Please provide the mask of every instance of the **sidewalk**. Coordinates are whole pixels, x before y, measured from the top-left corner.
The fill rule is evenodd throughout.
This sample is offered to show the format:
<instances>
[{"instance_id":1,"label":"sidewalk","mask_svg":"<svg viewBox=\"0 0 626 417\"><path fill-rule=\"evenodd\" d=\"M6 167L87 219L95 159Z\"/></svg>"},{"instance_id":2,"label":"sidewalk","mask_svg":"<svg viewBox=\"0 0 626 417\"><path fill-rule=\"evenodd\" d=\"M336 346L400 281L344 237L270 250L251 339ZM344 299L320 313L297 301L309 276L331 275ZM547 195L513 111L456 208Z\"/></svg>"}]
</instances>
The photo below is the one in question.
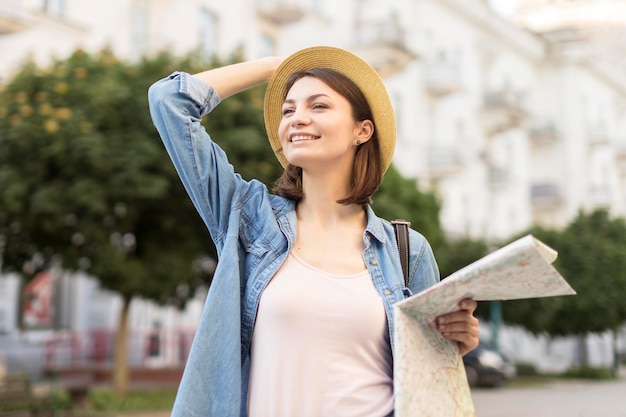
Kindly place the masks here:
<instances>
[{"instance_id":1,"label":"sidewalk","mask_svg":"<svg viewBox=\"0 0 626 417\"><path fill-rule=\"evenodd\" d=\"M497 390L475 390L474 395L478 401L480 407L492 409L494 407L499 410L503 410L510 409L512 400L508 397L504 404L498 405L494 397L506 397L506 391L520 391L524 393L522 402L530 400L528 396L533 390L550 393L550 396L541 403L548 404L553 400L554 393L548 385L535 388L528 388L512 389L504 387ZM591 387L596 386L602 386L602 382L598 383L593 381L558 381L552 385L557 387L566 386L568 392L572 390L572 387L583 385ZM170 410L160 411L136 413L127 413L118 415L115 417L170 417ZM617 381L610 381L603 383L607 385L605 389L612 385L626 383L626 366L621 366L619 373L619 377ZM489 397L485 404L481 404L481 400L485 402L482 396ZM582 390L579 394L584 397L587 393ZM560 416L565 414L556 414ZM624 389L620 387L620 390Z\"/></svg>"}]
</instances>

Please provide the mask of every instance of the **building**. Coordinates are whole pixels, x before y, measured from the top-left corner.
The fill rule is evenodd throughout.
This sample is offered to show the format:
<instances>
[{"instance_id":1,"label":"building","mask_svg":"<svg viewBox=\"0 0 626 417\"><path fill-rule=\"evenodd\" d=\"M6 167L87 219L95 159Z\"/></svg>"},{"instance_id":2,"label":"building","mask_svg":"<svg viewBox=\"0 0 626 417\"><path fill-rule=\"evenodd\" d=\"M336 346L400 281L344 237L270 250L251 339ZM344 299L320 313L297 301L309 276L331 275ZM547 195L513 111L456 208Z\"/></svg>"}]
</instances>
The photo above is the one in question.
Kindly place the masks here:
<instances>
[{"instance_id":1,"label":"building","mask_svg":"<svg viewBox=\"0 0 626 417\"><path fill-rule=\"evenodd\" d=\"M27 56L42 64L53 56L64 57L78 47L94 51L108 46L120 57L132 60L163 49L182 54L194 51L206 56L227 56L240 49L247 59L269 54L286 55L300 48L316 44L330 44L355 51L375 66L384 77L398 115L398 144L394 162L404 175L418 178L423 187L437 191L443 203L441 223L449 234L498 241L536 224L563 226L582 208L609 207L615 215L625 215L626 128L623 115L626 101L626 83L611 51L624 49L625 14L621 1L518 1L515 24L498 14L484 0L402 0L391 3L374 0L352 0L339 3L320 0L234 0L226 5L216 0L196 0L181 4L173 1L115 0L108 2L57 0L0 0L0 74L11 74Z\"/></svg>"},{"instance_id":2,"label":"building","mask_svg":"<svg viewBox=\"0 0 626 417\"><path fill-rule=\"evenodd\" d=\"M515 22L540 36L549 48L548 61L540 69L542 75L538 86L535 106L545 118L550 130L557 133L558 139L549 146L541 146L541 152L537 148L536 166L542 168L544 179L535 183L533 195L538 204L552 207L536 214L535 218L549 224L563 225L580 209L607 208L615 215L624 217L626 206L624 152L626 144L626 130L624 111L626 87L624 51L626 35L626 2L613 0L586 0L564 1L526 0L519 3Z\"/></svg>"}]
</instances>

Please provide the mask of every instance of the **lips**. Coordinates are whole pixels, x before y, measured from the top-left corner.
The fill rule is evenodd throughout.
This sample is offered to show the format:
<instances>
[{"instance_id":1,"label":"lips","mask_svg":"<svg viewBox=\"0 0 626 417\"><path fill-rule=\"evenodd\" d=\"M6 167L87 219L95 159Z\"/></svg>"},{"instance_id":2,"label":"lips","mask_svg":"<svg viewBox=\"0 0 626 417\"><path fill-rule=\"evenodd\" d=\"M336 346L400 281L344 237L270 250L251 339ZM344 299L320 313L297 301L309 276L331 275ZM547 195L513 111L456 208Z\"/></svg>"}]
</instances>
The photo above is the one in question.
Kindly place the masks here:
<instances>
[{"instance_id":1,"label":"lips","mask_svg":"<svg viewBox=\"0 0 626 417\"><path fill-rule=\"evenodd\" d=\"M317 136L306 134L292 134L289 139L292 143L308 141L315 140L319 139L319 136Z\"/></svg>"}]
</instances>

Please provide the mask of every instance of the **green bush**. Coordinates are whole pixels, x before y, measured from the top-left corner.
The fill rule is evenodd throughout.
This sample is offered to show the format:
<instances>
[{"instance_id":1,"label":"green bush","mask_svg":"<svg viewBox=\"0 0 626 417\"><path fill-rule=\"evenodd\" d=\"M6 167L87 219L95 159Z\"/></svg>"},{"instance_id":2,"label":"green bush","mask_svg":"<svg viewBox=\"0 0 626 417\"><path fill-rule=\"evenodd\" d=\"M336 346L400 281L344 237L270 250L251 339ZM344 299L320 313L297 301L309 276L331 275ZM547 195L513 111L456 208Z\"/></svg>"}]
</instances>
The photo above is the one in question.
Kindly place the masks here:
<instances>
[{"instance_id":1,"label":"green bush","mask_svg":"<svg viewBox=\"0 0 626 417\"><path fill-rule=\"evenodd\" d=\"M524 362L519 362L521 363L516 363L517 375L520 376L535 376L539 375L539 373L535 366L533 364Z\"/></svg>"},{"instance_id":2,"label":"green bush","mask_svg":"<svg viewBox=\"0 0 626 417\"><path fill-rule=\"evenodd\" d=\"M609 380L614 378L609 368L598 368L585 366L579 368L571 369L559 375L564 378L580 379L601 380Z\"/></svg>"},{"instance_id":3,"label":"green bush","mask_svg":"<svg viewBox=\"0 0 626 417\"><path fill-rule=\"evenodd\" d=\"M162 390L130 391L126 397L120 397L110 390L100 389L94 389L90 394L90 398L91 410L99 412L111 412L118 413L169 410L173 405L175 394L175 390Z\"/></svg>"}]
</instances>

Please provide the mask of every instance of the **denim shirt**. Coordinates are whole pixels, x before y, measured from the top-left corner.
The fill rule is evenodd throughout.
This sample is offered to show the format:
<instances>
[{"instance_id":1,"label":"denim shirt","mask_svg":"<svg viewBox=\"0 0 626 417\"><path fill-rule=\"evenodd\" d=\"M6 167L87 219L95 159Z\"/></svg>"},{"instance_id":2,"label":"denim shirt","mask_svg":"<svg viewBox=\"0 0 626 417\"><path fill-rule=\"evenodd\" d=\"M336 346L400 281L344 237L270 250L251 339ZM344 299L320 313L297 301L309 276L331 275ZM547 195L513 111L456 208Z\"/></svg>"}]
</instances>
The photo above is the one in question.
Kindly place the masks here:
<instances>
[{"instance_id":1,"label":"denim shirt","mask_svg":"<svg viewBox=\"0 0 626 417\"><path fill-rule=\"evenodd\" d=\"M249 372L251 338L261 294L272 277L284 262L296 239L296 206L294 201L271 194L260 181L245 181L234 170L223 151L210 137L201 124L201 118L218 105L221 99L214 90L203 82L185 73L176 72L151 86L148 92L151 116L185 188L208 229L217 248L219 260L195 335L172 412L173 417L233 417L246 415L247 388ZM374 214L371 208L367 206L367 225L363 235L364 249L363 258L377 291L382 299L387 317L392 350L394 338L392 305L409 294L421 291L439 281L439 272L431 249L425 238L416 231L410 230L410 247L409 288L404 288L404 280L392 225ZM306 294L293 294L293 297L306 297Z\"/></svg>"}]
</instances>

